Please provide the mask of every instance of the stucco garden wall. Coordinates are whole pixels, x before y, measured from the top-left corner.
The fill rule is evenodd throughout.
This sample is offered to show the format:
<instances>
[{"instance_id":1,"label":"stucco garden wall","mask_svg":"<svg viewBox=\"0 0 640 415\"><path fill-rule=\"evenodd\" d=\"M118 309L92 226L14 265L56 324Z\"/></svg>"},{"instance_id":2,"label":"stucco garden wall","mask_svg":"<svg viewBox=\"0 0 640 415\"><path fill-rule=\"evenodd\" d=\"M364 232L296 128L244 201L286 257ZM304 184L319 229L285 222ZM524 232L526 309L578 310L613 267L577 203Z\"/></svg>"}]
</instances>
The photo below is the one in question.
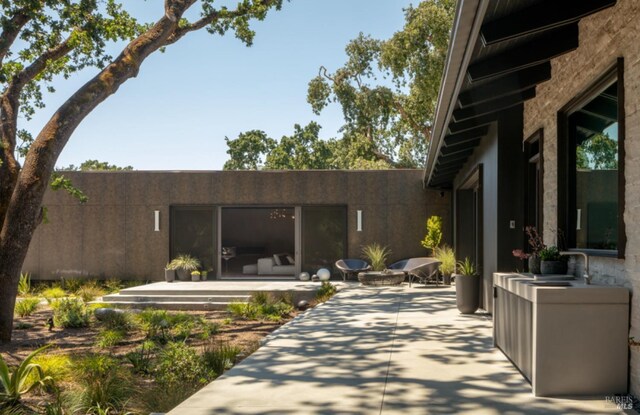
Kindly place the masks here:
<instances>
[{"instance_id":1,"label":"stucco garden wall","mask_svg":"<svg viewBox=\"0 0 640 415\"><path fill-rule=\"evenodd\" d=\"M23 269L31 273L35 279L50 279L82 277L157 280L164 279L163 267L169 261L170 239L169 215L171 205L214 205L219 206L242 205L347 205L347 220L348 256L359 257L362 245L375 242L389 246L393 252L391 260L427 254L420 244L426 230L426 218L431 215L441 215L444 220L445 241L451 241L450 196L433 190L423 190L421 170L397 170L380 171L278 171L156 172L103 172L65 173L90 199L83 206L63 191L48 191L45 197L49 223L40 225L33 239ZM356 231L356 210L363 210L363 231ZM160 232L154 231L154 210L160 210Z\"/></svg>"},{"instance_id":2,"label":"stucco garden wall","mask_svg":"<svg viewBox=\"0 0 640 415\"><path fill-rule=\"evenodd\" d=\"M626 185L625 189L626 203L624 215L627 239L625 260L593 257L590 270L597 282L630 287L637 295L640 287L640 114L638 110L640 102L640 4L637 0L618 0L616 6L581 20L579 46L577 50L552 60L552 80L537 86L537 97L525 103L524 124L524 136L526 138L542 127L544 135L544 237L547 244L555 243L555 232L557 225L557 112L573 98L588 87L622 56L624 60L625 110L626 114L625 169ZM631 392L640 397L640 352L632 347L631 376ZM640 340L640 296L635 295L632 301L631 335Z\"/></svg>"}]
</instances>

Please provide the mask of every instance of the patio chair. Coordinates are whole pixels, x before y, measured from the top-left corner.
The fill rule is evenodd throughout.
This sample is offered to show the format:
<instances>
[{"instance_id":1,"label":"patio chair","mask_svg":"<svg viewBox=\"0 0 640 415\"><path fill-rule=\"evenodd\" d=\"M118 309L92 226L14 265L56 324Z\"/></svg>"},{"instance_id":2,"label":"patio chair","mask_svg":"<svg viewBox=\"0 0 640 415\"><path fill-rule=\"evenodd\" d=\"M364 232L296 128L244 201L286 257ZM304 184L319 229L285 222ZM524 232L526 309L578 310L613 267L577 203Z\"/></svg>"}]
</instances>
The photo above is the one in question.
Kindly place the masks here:
<instances>
[{"instance_id":1,"label":"patio chair","mask_svg":"<svg viewBox=\"0 0 640 415\"><path fill-rule=\"evenodd\" d=\"M408 278L410 287L411 287L413 280L416 279L421 283L426 284L430 281L435 281L436 285L439 285L438 277L438 273L441 262L434 258L424 257L418 257L416 258L411 258L402 260L390 265L387 269L394 270L403 271Z\"/></svg>"},{"instance_id":2,"label":"patio chair","mask_svg":"<svg viewBox=\"0 0 640 415\"><path fill-rule=\"evenodd\" d=\"M367 271L371 269L371 267L366 261L359 259L340 259L335 263L335 267L340 271L343 277L343 281L347 280L349 276L354 275L357 277L357 273Z\"/></svg>"}]
</instances>

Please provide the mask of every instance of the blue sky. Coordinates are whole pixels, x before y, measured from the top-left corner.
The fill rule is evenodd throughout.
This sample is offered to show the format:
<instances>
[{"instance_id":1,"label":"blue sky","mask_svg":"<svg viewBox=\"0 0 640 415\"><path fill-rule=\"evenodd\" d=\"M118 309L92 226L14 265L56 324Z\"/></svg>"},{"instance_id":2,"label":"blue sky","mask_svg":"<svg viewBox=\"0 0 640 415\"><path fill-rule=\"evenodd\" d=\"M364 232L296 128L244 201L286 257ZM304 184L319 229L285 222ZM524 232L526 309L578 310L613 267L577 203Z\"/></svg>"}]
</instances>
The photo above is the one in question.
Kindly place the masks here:
<instances>
[{"instance_id":1,"label":"blue sky","mask_svg":"<svg viewBox=\"0 0 640 415\"><path fill-rule=\"evenodd\" d=\"M259 128L275 138L292 133L295 122L304 125L313 120L322 125L321 138L335 137L343 122L340 107L333 104L319 116L314 115L306 101L307 82L316 75L321 64L333 70L345 61L344 46L360 32L384 39L401 29L404 21L403 9L412 3L407 0L294 0L285 4L280 12L272 12L264 22L253 23L256 34L253 47L247 48L230 33L224 37L210 35L205 32L192 34L167 49L165 53L156 53L145 61L137 78L129 80L111 97L90 114L75 132L58 160L57 166L76 165L87 159L97 159L119 165L130 165L141 170L220 170L227 158L224 136L235 139L240 132ZM46 97L47 108L41 111L27 127L35 134L62 101L97 72L93 69L66 81L61 79L54 82L57 93ZM153 20L162 10L162 0L129 0L124 3L135 4L131 12L145 21Z\"/></svg>"}]
</instances>

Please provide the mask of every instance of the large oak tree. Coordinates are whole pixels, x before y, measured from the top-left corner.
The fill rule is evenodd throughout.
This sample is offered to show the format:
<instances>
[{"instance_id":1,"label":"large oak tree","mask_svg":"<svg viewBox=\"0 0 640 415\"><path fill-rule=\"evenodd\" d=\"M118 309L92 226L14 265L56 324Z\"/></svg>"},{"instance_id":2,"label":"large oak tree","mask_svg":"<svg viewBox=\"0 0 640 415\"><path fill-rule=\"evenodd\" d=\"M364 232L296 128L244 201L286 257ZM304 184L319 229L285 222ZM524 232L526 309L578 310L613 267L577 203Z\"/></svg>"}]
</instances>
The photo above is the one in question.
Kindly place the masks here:
<instances>
[{"instance_id":1,"label":"large oak tree","mask_svg":"<svg viewBox=\"0 0 640 415\"><path fill-rule=\"evenodd\" d=\"M249 24L252 19L263 20L270 9L280 9L283 0L242 0L232 7L219 6L212 0L164 0L164 10L158 10L159 19L155 23L139 24L117 0L0 0L0 290L0 342L10 342L12 333L13 317L19 276L33 233L43 219L42 199L51 181L55 163L73 132L91 111L120 88L123 83L137 75L141 65L148 56L180 40L191 32L202 30L221 35L231 30L243 42L250 45L254 36ZM50 83L55 76L62 75L67 78L88 67L98 67L98 74L81 87L60 106L38 134L31 136L18 125L19 115L28 118L42 105L42 88L52 91ZM108 43L123 40L128 43L117 57L111 57L106 52ZM186 12L196 8L200 10L199 18L189 20L184 17ZM54 184L70 189L69 185L57 177Z\"/></svg>"}]
</instances>

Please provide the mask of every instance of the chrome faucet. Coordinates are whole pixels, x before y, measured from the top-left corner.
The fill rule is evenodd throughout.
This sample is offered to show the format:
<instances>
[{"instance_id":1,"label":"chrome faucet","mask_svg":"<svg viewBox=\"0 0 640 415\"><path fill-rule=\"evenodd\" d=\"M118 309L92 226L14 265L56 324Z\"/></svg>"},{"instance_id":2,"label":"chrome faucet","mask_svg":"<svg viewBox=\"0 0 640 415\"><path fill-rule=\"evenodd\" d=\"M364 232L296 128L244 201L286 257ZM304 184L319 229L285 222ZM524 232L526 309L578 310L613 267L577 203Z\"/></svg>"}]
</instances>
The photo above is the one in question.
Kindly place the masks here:
<instances>
[{"instance_id":1,"label":"chrome faucet","mask_svg":"<svg viewBox=\"0 0 640 415\"><path fill-rule=\"evenodd\" d=\"M585 281L586 284L590 285L591 283L591 277L589 274L589 259L588 255L583 252L575 251L562 251L561 250L560 255L571 256L582 256L584 259L585 264L584 265L584 270L583 277Z\"/></svg>"}]
</instances>

